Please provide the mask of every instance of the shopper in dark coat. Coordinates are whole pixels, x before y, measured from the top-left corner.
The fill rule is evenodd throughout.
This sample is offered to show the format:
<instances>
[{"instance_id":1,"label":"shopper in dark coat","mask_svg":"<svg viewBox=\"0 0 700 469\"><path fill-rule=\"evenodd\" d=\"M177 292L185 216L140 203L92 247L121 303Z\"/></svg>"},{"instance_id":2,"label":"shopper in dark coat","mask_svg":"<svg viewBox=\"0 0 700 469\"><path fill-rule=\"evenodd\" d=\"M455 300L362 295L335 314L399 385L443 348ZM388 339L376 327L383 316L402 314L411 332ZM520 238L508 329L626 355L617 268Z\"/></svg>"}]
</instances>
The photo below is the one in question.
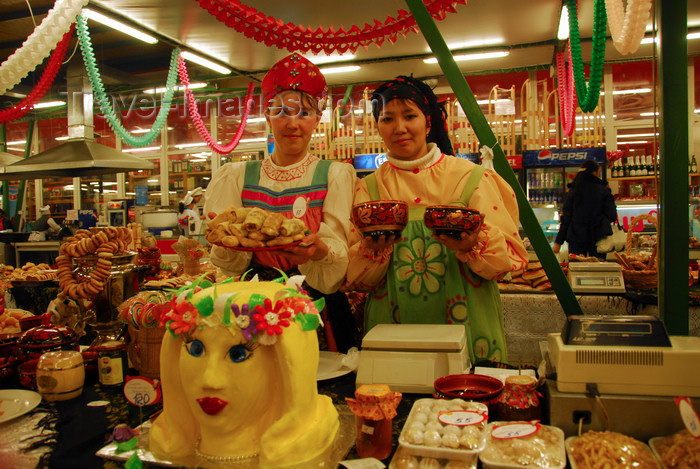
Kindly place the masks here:
<instances>
[{"instance_id":1,"label":"shopper in dark coat","mask_svg":"<svg viewBox=\"0 0 700 469\"><path fill-rule=\"evenodd\" d=\"M553 247L553 252L558 253L563 242L567 241L569 245L569 253L586 256L593 256L605 259L605 253L597 253L596 242L603 238L612 234L611 223L617 219L617 213L613 195L606 182L598 177L600 167L598 163L592 160L587 160L582 165L578 175L574 179L571 189L565 198L562 211L560 228Z\"/></svg>"}]
</instances>

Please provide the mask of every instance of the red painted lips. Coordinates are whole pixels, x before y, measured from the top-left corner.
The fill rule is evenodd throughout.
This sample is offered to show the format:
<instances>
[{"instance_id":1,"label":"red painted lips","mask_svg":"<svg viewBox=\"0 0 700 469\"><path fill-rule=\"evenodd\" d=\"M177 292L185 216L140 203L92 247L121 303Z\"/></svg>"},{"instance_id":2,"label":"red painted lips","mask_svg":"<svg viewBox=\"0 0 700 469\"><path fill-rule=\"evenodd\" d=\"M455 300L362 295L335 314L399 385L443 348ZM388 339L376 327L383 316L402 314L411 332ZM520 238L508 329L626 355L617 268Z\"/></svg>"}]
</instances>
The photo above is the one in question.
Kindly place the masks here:
<instances>
[{"instance_id":1,"label":"red painted lips","mask_svg":"<svg viewBox=\"0 0 700 469\"><path fill-rule=\"evenodd\" d=\"M203 398L197 399L197 401L204 412L209 415L215 415L219 413L229 402L222 400L218 398L205 397Z\"/></svg>"}]
</instances>

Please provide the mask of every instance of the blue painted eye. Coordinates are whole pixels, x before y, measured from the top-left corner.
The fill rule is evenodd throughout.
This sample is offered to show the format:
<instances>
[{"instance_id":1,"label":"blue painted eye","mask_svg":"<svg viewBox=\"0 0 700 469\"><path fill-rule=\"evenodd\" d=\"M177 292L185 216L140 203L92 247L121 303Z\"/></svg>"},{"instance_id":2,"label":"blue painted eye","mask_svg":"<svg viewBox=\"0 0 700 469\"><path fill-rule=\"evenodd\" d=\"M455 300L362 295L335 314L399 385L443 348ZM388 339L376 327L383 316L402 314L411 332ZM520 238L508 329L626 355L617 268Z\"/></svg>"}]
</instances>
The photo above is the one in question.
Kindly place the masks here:
<instances>
[{"instance_id":1,"label":"blue painted eye","mask_svg":"<svg viewBox=\"0 0 700 469\"><path fill-rule=\"evenodd\" d=\"M242 362L248 358L248 350L242 345L232 347L229 351L229 357L233 362L238 363Z\"/></svg>"},{"instance_id":2,"label":"blue painted eye","mask_svg":"<svg viewBox=\"0 0 700 469\"><path fill-rule=\"evenodd\" d=\"M191 356L195 357L199 357L203 354L205 350L205 346L204 345L201 341L197 340L193 340L192 342L187 345L187 350Z\"/></svg>"}]
</instances>

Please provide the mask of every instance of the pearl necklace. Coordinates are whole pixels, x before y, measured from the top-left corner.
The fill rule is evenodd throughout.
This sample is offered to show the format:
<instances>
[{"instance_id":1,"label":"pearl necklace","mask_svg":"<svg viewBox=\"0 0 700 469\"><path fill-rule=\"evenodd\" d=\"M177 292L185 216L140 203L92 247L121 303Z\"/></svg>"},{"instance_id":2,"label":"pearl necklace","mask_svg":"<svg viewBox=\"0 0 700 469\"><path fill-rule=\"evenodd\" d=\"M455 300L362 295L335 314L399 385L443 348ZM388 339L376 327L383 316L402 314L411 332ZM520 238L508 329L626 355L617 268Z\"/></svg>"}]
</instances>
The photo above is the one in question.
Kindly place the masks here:
<instances>
[{"instance_id":1,"label":"pearl necklace","mask_svg":"<svg viewBox=\"0 0 700 469\"><path fill-rule=\"evenodd\" d=\"M194 452L197 457L204 459L211 462L220 463L231 463L242 462L256 457L260 454L257 452L249 455L233 456L217 456L205 454L199 451L199 446L202 438L199 438L196 443L194 448Z\"/></svg>"}]
</instances>

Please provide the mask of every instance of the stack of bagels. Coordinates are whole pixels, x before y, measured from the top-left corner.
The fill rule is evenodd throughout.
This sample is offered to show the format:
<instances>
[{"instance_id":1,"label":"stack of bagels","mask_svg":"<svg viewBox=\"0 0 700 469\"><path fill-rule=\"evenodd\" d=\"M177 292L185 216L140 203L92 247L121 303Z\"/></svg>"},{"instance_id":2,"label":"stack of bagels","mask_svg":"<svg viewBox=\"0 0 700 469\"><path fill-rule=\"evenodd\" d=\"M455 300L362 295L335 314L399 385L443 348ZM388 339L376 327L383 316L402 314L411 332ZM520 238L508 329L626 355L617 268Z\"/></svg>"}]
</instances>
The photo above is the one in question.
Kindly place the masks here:
<instances>
[{"instance_id":1,"label":"stack of bagels","mask_svg":"<svg viewBox=\"0 0 700 469\"><path fill-rule=\"evenodd\" d=\"M59 286L63 292L73 299L85 299L93 297L103 290L106 281L110 274L113 255L126 250L132 241L131 229L123 227L107 227L95 233L82 229L77 231L73 237L69 237L60 247L60 255L56 258ZM73 273L73 258L96 255L97 259L94 268L90 271L89 276L78 280Z\"/></svg>"}]
</instances>

